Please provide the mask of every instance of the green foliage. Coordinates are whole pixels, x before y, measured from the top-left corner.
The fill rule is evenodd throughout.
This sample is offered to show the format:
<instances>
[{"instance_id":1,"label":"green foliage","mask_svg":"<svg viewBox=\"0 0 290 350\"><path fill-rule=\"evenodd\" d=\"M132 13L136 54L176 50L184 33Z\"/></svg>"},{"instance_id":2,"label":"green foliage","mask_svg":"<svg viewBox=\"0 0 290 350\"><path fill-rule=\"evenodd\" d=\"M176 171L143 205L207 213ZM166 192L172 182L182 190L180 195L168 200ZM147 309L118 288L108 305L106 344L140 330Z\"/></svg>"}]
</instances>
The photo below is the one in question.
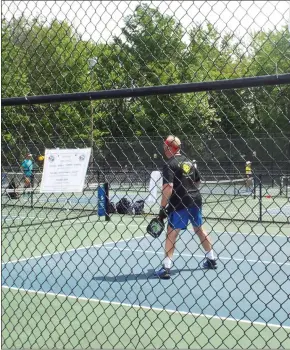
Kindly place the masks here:
<instances>
[{"instance_id":1,"label":"green foliage","mask_svg":"<svg viewBox=\"0 0 290 350\"><path fill-rule=\"evenodd\" d=\"M122 36L114 38L113 42L99 43L83 40L67 22L54 20L47 25L39 17L30 22L23 16L18 19L2 20L2 97L67 93L72 92L172 84L260 75L290 72L290 37L287 27L269 32L261 30L253 35L253 39L245 50L245 44L230 32L221 33L212 24L192 26L189 32L189 41L185 43L184 38L186 31L173 17L165 15L147 5L138 5L133 14L125 19L125 25L122 29ZM95 144L101 145L103 136L126 137L148 135L164 135L169 133L210 134L221 132L244 134L248 132L250 124L252 131L271 131L279 132L289 127L289 86L280 87L206 93L173 95L98 101L59 105L12 108L6 108L2 117L2 131L3 141L7 143L28 142L53 144L53 139L59 138L72 144L90 144L92 119L94 127L93 136ZM88 59L94 57L98 60L96 65L89 71Z\"/></svg>"}]
</instances>

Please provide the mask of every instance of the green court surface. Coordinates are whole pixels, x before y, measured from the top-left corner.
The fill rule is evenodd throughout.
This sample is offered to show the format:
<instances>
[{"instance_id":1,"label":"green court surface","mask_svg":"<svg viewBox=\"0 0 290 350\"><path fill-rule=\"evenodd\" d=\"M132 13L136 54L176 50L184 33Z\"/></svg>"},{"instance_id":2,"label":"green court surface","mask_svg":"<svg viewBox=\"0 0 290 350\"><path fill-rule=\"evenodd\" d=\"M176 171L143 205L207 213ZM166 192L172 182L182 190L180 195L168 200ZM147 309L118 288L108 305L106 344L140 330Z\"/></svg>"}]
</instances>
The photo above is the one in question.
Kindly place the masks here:
<instances>
[{"instance_id":1,"label":"green court surface","mask_svg":"<svg viewBox=\"0 0 290 350\"><path fill-rule=\"evenodd\" d=\"M233 200L222 200L219 199L210 201L205 204L203 212L207 218L218 218L232 220L255 221L281 223L290 223L290 203L289 198L284 197L268 197L265 196L260 199L251 197L237 197ZM216 201L220 200L220 202Z\"/></svg>"},{"instance_id":2,"label":"green court surface","mask_svg":"<svg viewBox=\"0 0 290 350\"><path fill-rule=\"evenodd\" d=\"M89 298L67 294L50 292L40 289L30 289L3 285L2 290L2 348L9 348L98 348L214 348L290 348L290 327L253 320L239 319L235 317L222 317L213 313L211 315L158 307L149 307L140 303L129 303L93 297ZM112 248L120 242L127 243L145 236L146 227L151 217L131 217L114 215L109 223L95 215L88 217L38 225L6 229L2 229L2 266L6 263L13 264L24 260L24 269L34 259L49 257L66 252L73 252L84 247L102 247L110 244ZM290 224L266 224L240 221L214 220L206 220L205 226L215 243L222 239L225 231L234 242L238 237L250 238L251 250L255 250L255 244L263 237L268 237L270 241L283 240L289 235ZM119 282L119 289L122 290L123 282ZM163 246L164 236L160 241ZM163 282L159 281L161 289ZM200 300L195 299L196 304ZM146 290L146 285L142 287Z\"/></svg>"},{"instance_id":3,"label":"green court surface","mask_svg":"<svg viewBox=\"0 0 290 350\"><path fill-rule=\"evenodd\" d=\"M181 349L194 348L286 348L290 348L290 329L271 327L261 324L254 324L197 315L183 314L141 307L72 298L59 295L53 295L3 288L2 293L2 323L4 327L2 337L5 341L1 348L68 348L131 348L177 348Z\"/></svg>"}]
</instances>

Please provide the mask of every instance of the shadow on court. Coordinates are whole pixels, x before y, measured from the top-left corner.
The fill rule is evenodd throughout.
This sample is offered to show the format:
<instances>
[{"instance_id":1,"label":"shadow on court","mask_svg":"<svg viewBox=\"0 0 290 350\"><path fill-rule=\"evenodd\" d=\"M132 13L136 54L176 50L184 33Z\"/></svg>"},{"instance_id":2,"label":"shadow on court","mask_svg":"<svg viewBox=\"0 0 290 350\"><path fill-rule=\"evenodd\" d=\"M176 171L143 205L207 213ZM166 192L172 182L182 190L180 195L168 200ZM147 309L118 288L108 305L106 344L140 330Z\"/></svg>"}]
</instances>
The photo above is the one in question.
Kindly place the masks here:
<instances>
[{"instance_id":1,"label":"shadow on court","mask_svg":"<svg viewBox=\"0 0 290 350\"><path fill-rule=\"evenodd\" d=\"M130 274L114 276L105 276L93 277L92 279L96 281L118 282L123 282L135 280L143 280L154 279L158 279L158 277L154 276L155 269L148 269L146 273L134 274ZM193 272L198 271L205 270L204 268L200 267L196 268L190 269L171 269L171 277L179 274L182 272Z\"/></svg>"}]
</instances>

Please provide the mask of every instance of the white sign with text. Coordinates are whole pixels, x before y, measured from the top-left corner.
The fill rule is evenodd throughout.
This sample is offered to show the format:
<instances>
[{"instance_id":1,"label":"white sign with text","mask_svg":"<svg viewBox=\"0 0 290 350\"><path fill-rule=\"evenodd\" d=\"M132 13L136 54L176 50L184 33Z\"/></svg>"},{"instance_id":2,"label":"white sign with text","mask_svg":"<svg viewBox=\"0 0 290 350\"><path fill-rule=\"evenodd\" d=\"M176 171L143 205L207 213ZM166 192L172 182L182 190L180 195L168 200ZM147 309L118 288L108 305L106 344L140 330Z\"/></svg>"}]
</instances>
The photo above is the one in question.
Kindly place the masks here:
<instances>
[{"instance_id":1,"label":"white sign with text","mask_svg":"<svg viewBox=\"0 0 290 350\"><path fill-rule=\"evenodd\" d=\"M91 148L85 148L83 149L45 149L45 155L43 172L40 190L41 193L55 193L78 192L82 192L84 187L87 170L91 152Z\"/></svg>"}]
</instances>

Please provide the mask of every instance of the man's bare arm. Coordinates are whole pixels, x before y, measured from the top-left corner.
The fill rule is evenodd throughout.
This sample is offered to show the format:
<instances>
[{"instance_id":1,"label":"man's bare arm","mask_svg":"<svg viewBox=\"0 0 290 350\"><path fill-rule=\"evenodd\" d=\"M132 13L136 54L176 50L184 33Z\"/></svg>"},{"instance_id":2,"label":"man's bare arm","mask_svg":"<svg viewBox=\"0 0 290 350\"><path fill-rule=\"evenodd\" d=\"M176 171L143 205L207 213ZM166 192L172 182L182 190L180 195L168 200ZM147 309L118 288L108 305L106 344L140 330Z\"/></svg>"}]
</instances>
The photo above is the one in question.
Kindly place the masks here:
<instances>
[{"instance_id":1,"label":"man's bare arm","mask_svg":"<svg viewBox=\"0 0 290 350\"><path fill-rule=\"evenodd\" d=\"M164 184L162 190L162 196L161 203L161 207L166 207L169 200L172 194L173 188L173 183L167 183L169 184Z\"/></svg>"}]
</instances>

